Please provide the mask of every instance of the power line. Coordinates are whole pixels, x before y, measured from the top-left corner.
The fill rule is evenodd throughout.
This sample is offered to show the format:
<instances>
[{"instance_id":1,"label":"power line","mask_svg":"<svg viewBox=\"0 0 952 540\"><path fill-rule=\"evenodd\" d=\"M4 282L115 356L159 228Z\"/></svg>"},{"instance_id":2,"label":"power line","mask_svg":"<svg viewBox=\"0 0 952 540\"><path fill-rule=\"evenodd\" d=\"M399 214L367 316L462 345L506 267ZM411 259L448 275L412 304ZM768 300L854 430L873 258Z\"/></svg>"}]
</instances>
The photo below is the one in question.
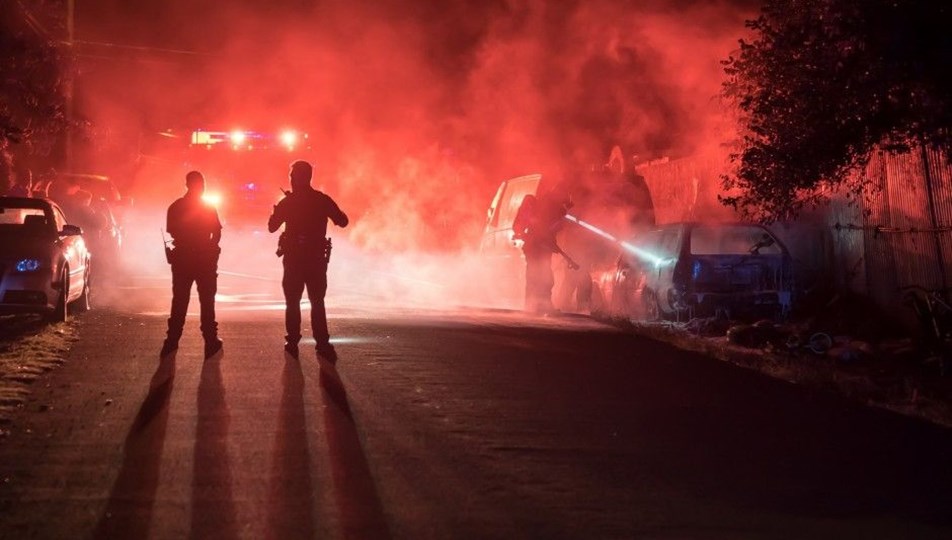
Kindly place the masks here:
<instances>
[{"instance_id":1,"label":"power line","mask_svg":"<svg viewBox=\"0 0 952 540\"><path fill-rule=\"evenodd\" d=\"M176 65L176 60L169 58L164 59L150 58L124 58L100 54L78 53L74 55L77 58L110 62L131 62L147 64L168 65Z\"/></svg>"},{"instance_id":2,"label":"power line","mask_svg":"<svg viewBox=\"0 0 952 540\"><path fill-rule=\"evenodd\" d=\"M143 52L158 52L194 56L201 56L210 57L221 56L216 54L180 49L173 49L150 46L131 45L125 44L93 41L79 40L74 40L73 43L77 45L108 48L133 50Z\"/></svg>"},{"instance_id":3,"label":"power line","mask_svg":"<svg viewBox=\"0 0 952 540\"><path fill-rule=\"evenodd\" d=\"M38 36L52 41L52 38L49 32L42 23L40 23L28 8L23 4L22 0L16 0L16 3L25 22Z\"/></svg>"},{"instance_id":4,"label":"power line","mask_svg":"<svg viewBox=\"0 0 952 540\"><path fill-rule=\"evenodd\" d=\"M143 52L156 52L181 55L210 57L219 56L215 54L183 49L176 49L159 47L84 40L68 40L54 39L50 32L21 0L15 0L21 16L26 25L40 37L68 46L80 45L81 46L96 47L131 50Z\"/></svg>"}]
</instances>

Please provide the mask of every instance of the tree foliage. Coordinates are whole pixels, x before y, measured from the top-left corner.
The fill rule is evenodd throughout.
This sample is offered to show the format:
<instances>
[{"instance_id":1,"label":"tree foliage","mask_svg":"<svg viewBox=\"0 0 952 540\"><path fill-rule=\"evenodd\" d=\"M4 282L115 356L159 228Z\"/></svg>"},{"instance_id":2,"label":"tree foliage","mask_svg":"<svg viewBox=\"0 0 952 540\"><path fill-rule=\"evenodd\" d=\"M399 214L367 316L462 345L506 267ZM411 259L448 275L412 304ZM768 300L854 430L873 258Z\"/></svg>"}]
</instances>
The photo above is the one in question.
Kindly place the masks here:
<instances>
[{"instance_id":1,"label":"tree foliage","mask_svg":"<svg viewBox=\"0 0 952 540\"><path fill-rule=\"evenodd\" d=\"M66 102L69 63L69 54L62 42L66 35L61 26L64 12L62 2L38 0L32 2L10 1L0 3L0 149L14 143L21 143L36 153L48 154L56 139L67 127Z\"/></svg>"},{"instance_id":2,"label":"tree foliage","mask_svg":"<svg viewBox=\"0 0 952 540\"><path fill-rule=\"evenodd\" d=\"M735 194L722 200L751 216L769 220L793 217L808 204L822 200L824 188L845 187L858 196L864 189L860 175L851 174L865 165L875 148L900 153L921 144L952 150L952 93L948 78L952 61L951 5L913 0L766 0L759 17L746 23L754 34L753 41L740 40L740 50L724 62L727 78L723 93L739 107L742 131L731 174L724 176L725 187Z\"/></svg>"}]
</instances>

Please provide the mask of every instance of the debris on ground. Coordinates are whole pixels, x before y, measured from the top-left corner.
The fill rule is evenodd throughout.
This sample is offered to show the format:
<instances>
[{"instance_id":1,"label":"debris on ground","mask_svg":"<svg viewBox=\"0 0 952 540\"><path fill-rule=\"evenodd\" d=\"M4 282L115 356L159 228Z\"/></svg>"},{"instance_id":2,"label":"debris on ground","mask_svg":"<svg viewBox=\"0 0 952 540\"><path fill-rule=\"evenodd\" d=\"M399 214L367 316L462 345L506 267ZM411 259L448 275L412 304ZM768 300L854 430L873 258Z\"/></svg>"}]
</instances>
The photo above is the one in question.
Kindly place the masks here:
<instances>
[{"instance_id":1,"label":"debris on ground","mask_svg":"<svg viewBox=\"0 0 952 540\"><path fill-rule=\"evenodd\" d=\"M613 322L624 330L743 367L758 371L769 376L825 391L835 392L862 403L925 419L952 428L952 376L943 375L941 359L929 357L919 340L902 333L901 328L868 302L856 297L843 296L834 298L825 305L827 311L815 316L779 322L774 320L734 321L716 317L692 319L684 323L667 321L653 322L630 320Z\"/></svg>"},{"instance_id":2,"label":"debris on ground","mask_svg":"<svg viewBox=\"0 0 952 540\"><path fill-rule=\"evenodd\" d=\"M723 317L708 317L706 318L693 318L686 323L685 329L690 332L696 335L706 337L713 337L724 336L727 332L731 325L730 321Z\"/></svg>"},{"instance_id":3,"label":"debris on ground","mask_svg":"<svg viewBox=\"0 0 952 540\"><path fill-rule=\"evenodd\" d=\"M71 345L77 338L78 323L75 319L63 323L49 324L39 315L11 315L0 317L0 389L0 424L8 423L16 411L24 406L29 395L29 389L33 382L48 371L62 364Z\"/></svg>"}]
</instances>

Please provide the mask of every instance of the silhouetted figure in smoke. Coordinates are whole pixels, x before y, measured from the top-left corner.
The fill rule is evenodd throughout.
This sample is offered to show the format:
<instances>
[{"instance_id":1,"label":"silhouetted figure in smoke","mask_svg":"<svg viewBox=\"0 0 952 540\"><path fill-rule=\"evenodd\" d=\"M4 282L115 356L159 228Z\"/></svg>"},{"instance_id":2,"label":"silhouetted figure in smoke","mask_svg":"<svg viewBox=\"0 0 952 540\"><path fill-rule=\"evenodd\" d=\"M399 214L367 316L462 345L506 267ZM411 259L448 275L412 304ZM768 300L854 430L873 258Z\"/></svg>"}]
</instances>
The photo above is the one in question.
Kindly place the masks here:
<instances>
[{"instance_id":1,"label":"silhouetted figure in smoke","mask_svg":"<svg viewBox=\"0 0 952 540\"><path fill-rule=\"evenodd\" d=\"M35 198L51 198L50 189L57 172L53 168L41 173L34 177L31 196Z\"/></svg>"},{"instance_id":2,"label":"silhouetted figure in smoke","mask_svg":"<svg viewBox=\"0 0 952 540\"><path fill-rule=\"evenodd\" d=\"M286 337L285 350L294 357L298 357L298 344L301 338L301 320L300 301L306 287L311 306L311 325L317 353L333 363L337 358L336 351L330 343L324 300L327 288L327 271L331 248L330 239L326 237L328 218L338 227L346 227L349 221L333 199L310 186L313 170L311 164L305 161L296 161L291 164L289 176L292 189L274 208L268 222L269 232L275 232L285 223L285 229L281 236L278 254L283 257L284 272L282 286L286 301Z\"/></svg>"},{"instance_id":3,"label":"silhouetted figure in smoke","mask_svg":"<svg viewBox=\"0 0 952 540\"><path fill-rule=\"evenodd\" d=\"M64 196L60 196L58 201L69 223L80 226L94 256L99 257L99 241L106 224L105 218L92 207L92 193L82 189L77 189Z\"/></svg>"},{"instance_id":4,"label":"silhouetted figure in smoke","mask_svg":"<svg viewBox=\"0 0 952 540\"><path fill-rule=\"evenodd\" d=\"M7 151L5 142L0 138L0 196L8 196L10 191L15 185L15 178L12 155Z\"/></svg>"},{"instance_id":5,"label":"silhouetted figure in smoke","mask_svg":"<svg viewBox=\"0 0 952 540\"><path fill-rule=\"evenodd\" d=\"M525 290L525 310L539 314L550 315L557 313L551 301L554 279L551 256L554 252L565 257L571 269L577 269L578 265L559 247L555 236L564 223L563 219L572 203L567 197L558 197L554 191L538 197L530 194L525 196L520 205L513 223L514 238L523 240L523 250L526 261Z\"/></svg>"},{"instance_id":6,"label":"silhouetted figure in smoke","mask_svg":"<svg viewBox=\"0 0 952 540\"><path fill-rule=\"evenodd\" d=\"M32 170L25 168L21 168L15 171L14 182L7 194L8 196L23 197L31 197L33 190L33 183Z\"/></svg>"},{"instance_id":7,"label":"silhouetted figure in smoke","mask_svg":"<svg viewBox=\"0 0 952 540\"><path fill-rule=\"evenodd\" d=\"M217 266L220 253L219 243L222 227L216 210L201 199L205 189L205 179L199 171L191 171L186 176L187 193L169 206L167 214L167 230L174 242L170 257L173 295L167 335L160 354L163 358L177 349L184 327L192 284L196 285L199 297L201 329L205 344L204 351L206 358L212 357L222 349L222 341L218 338L214 303L217 290Z\"/></svg>"}]
</instances>

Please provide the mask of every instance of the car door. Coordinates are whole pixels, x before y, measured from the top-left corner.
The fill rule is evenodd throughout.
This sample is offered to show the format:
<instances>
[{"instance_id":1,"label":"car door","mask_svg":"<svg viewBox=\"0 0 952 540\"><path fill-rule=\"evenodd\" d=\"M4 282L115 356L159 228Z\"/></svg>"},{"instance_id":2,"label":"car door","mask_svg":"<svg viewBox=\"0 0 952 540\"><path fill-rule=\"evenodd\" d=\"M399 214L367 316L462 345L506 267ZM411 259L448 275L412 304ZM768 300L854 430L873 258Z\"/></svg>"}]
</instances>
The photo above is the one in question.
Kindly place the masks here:
<instances>
[{"instance_id":1,"label":"car door","mask_svg":"<svg viewBox=\"0 0 952 540\"><path fill-rule=\"evenodd\" d=\"M487 222L480 244L480 252L489 282L489 298L495 303L514 306L520 305L524 297L525 265L521 248L521 242L513 239L513 221L526 194L535 194L542 176L536 174L509 179L502 182L495 195L487 213Z\"/></svg>"},{"instance_id":2,"label":"car door","mask_svg":"<svg viewBox=\"0 0 952 540\"><path fill-rule=\"evenodd\" d=\"M70 301L80 296L85 285L87 252L85 241L82 235L64 235L64 230L68 223L60 207L53 206L53 213L58 235L56 243L69 269L69 294L67 300ZM54 279L58 279L59 275L54 275Z\"/></svg>"},{"instance_id":3,"label":"car door","mask_svg":"<svg viewBox=\"0 0 952 540\"><path fill-rule=\"evenodd\" d=\"M510 255L517 246L513 244L513 233L512 226L519 208L525 196L531 194L535 194L542 176L535 174L510 179L503 182L497 192L489 211L489 215L484 235L483 248L488 251Z\"/></svg>"}]
</instances>

